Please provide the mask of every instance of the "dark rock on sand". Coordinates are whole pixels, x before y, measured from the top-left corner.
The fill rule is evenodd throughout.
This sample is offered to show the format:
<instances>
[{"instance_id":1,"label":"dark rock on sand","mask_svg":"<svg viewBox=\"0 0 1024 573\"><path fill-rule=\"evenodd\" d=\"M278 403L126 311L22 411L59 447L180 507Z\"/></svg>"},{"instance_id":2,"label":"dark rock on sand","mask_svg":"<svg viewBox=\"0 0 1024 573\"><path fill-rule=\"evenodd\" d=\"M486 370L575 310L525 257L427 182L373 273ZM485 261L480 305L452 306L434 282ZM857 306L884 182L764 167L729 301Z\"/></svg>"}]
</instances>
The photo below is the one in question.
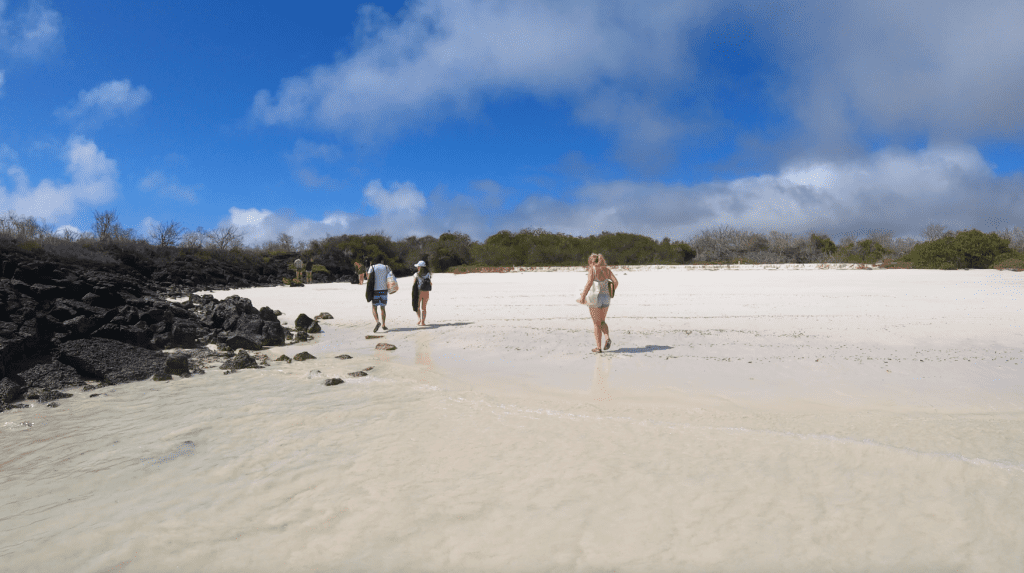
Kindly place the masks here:
<instances>
[{"instance_id":1,"label":"dark rock on sand","mask_svg":"<svg viewBox=\"0 0 1024 573\"><path fill-rule=\"evenodd\" d=\"M307 332L311 334L317 333L321 333L323 331L322 330L318 322L314 320L312 324L308 327Z\"/></svg>"},{"instance_id":2,"label":"dark rock on sand","mask_svg":"<svg viewBox=\"0 0 1024 573\"><path fill-rule=\"evenodd\" d=\"M378 343L375 348L378 350L385 350L390 351L395 350L398 348L396 346L388 343Z\"/></svg>"},{"instance_id":3,"label":"dark rock on sand","mask_svg":"<svg viewBox=\"0 0 1024 573\"><path fill-rule=\"evenodd\" d=\"M335 358L340 359L346 360L348 359L352 359L351 355L343 354L335 357Z\"/></svg>"},{"instance_id":4,"label":"dark rock on sand","mask_svg":"<svg viewBox=\"0 0 1024 573\"><path fill-rule=\"evenodd\" d=\"M364 377L369 375L365 372L363 371L355 371L357 372L352 372L347 374L351 377Z\"/></svg>"},{"instance_id":5,"label":"dark rock on sand","mask_svg":"<svg viewBox=\"0 0 1024 573\"><path fill-rule=\"evenodd\" d=\"M236 354L223 363L220 367L223 370L234 370L250 368L259 368L259 364L254 357L244 350L239 350Z\"/></svg>"},{"instance_id":6,"label":"dark rock on sand","mask_svg":"<svg viewBox=\"0 0 1024 573\"><path fill-rule=\"evenodd\" d=\"M38 395L36 399L40 402L51 402L55 400L74 397L73 394L65 393L55 390L42 390Z\"/></svg>"},{"instance_id":7,"label":"dark rock on sand","mask_svg":"<svg viewBox=\"0 0 1024 573\"><path fill-rule=\"evenodd\" d=\"M303 331L308 329L315 321L303 313L297 316L295 320L295 329L299 331Z\"/></svg>"},{"instance_id":8,"label":"dark rock on sand","mask_svg":"<svg viewBox=\"0 0 1024 573\"><path fill-rule=\"evenodd\" d=\"M304 342L310 340L311 338L307 332L302 329L294 334L294 342Z\"/></svg>"},{"instance_id":9,"label":"dark rock on sand","mask_svg":"<svg viewBox=\"0 0 1024 573\"><path fill-rule=\"evenodd\" d=\"M172 375L166 372L159 372L153 375L153 381L168 381L172 380Z\"/></svg>"},{"instance_id":10,"label":"dark rock on sand","mask_svg":"<svg viewBox=\"0 0 1024 573\"><path fill-rule=\"evenodd\" d=\"M275 361L282 361L287 363L291 363L292 361L293 360L286 355L282 355L275 359Z\"/></svg>"},{"instance_id":11,"label":"dark rock on sand","mask_svg":"<svg viewBox=\"0 0 1024 573\"><path fill-rule=\"evenodd\" d=\"M327 312L322 312L315 317L313 317L317 320L327 320L335 318L329 313Z\"/></svg>"},{"instance_id":12,"label":"dark rock on sand","mask_svg":"<svg viewBox=\"0 0 1024 573\"><path fill-rule=\"evenodd\" d=\"M96 386L88 384L87 384L82 387L82 391L85 392L90 391L96 389Z\"/></svg>"},{"instance_id":13,"label":"dark rock on sand","mask_svg":"<svg viewBox=\"0 0 1024 573\"><path fill-rule=\"evenodd\" d=\"M0 404L10 403L21 399L24 395L26 390L25 385L10 378L3 378L0 382Z\"/></svg>"},{"instance_id":14,"label":"dark rock on sand","mask_svg":"<svg viewBox=\"0 0 1024 573\"><path fill-rule=\"evenodd\" d=\"M298 361L303 361L307 360L316 359L316 357L307 352L300 352L293 357L293 360Z\"/></svg>"},{"instance_id":15,"label":"dark rock on sand","mask_svg":"<svg viewBox=\"0 0 1024 573\"><path fill-rule=\"evenodd\" d=\"M365 338L368 339L372 339L383 338L383 335L366 335Z\"/></svg>"},{"instance_id":16,"label":"dark rock on sand","mask_svg":"<svg viewBox=\"0 0 1024 573\"><path fill-rule=\"evenodd\" d=\"M82 377L72 366L56 361L40 364L18 373L25 385L29 387L36 387L48 389L58 389L66 387L84 385L85 381Z\"/></svg>"},{"instance_id":17,"label":"dark rock on sand","mask_svg":"<svg viewBox=\"0 0 1024 573\"><path fill-rule=\"evenodd\" d=\"M164 371L166 364L166 355L159 351L149 350L110 339L97 338L70 341L60 346L55 355L56 360L73 367L81 376L100 380L112 384L148 379L158 372Z\"/></svg>"},{"instance_id":18,"label":"dark rock on sand","mask_svg":"<svg viewBox=\"0 0 1024 573\"><path fill-rule=\"evenodd\" d=\"M184 353L175 353L167 357L165 370L169 374L185 377L189 377L191 373L189 367L189 355Z\"/></svg>"},{"instance_id":19,"label":"dark rock on sand","mask_svg":"<svg viewBox=\"0 0 1024 573\"><path fill-rule=\"evenodd\" d=\"M333 386L341 384L345 381L339 378L331 378L327 380L326 380L324 384L326 386Z\"/></svg>"},{"instance_id":20,"label":"dark rock on sand","mask_svg":"<svg viewBox=\"0 0 1024 573\"><path fill-rule=\"evenodd\" d=\"M51 402L47 404L46 403L46 407L53 408L59 407L59 403L57 402Z\"/></svg>"}]
</instances>

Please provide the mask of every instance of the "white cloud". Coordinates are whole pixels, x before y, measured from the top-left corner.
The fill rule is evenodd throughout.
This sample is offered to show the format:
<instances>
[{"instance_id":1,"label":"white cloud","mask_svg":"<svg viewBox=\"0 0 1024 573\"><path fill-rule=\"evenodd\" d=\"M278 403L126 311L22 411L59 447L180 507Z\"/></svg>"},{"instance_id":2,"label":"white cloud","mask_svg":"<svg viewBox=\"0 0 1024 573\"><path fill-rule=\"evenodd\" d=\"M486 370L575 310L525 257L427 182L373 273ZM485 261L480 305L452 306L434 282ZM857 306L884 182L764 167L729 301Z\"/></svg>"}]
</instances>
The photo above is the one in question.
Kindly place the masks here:
<instances>
[{"instance_id":1,"label":"white cloud","mask_svg":"<svg viewBox=\"0 0 1024 573\"><path fill-rule=\"evenodd\" d=\"M363 192L365 200L383 215L391 215L399 213L418 213L426 207L426 197L410 182L392 184L389 191L383 187L380 180L373 180L366 187Z\"/></svg>"},{"instance_id":2,"label":"white cloud","mask_svg":"<svg viewBox=\"0 0 1024 573\"><path fill-rule=\"evenodd\" d=\"M383 232L393 237L436 235L455 229L480 240L502 229L540 228L582 236L607 231L636 232L656 238L690 239L701 230L725 224L744 229L802 234L810 231L825 232L836 237L888 230L902 236L918 236L927 224L937 222L954 229L977 228L990 231L1016 225L1024 218L1024 175L997 176L973 146L936 144L917 151L894 148L884 149L862 159L839 161L809 160L794 162L771 174L691 185L641 182L625 180L586 183L564 201L547 195L530 196L503 210L498 206L511 192L490 180L471 183L475 195L431 193L429 199L409 182L384 187L378 179L368 183L363 194L375 211L368 215L341 212L327 213L319 220L300 218L289 212L274 212L263 209L232 209L229 221L243 229L250 244L271 240L283 232L303 241L331 235Z\"/></svg>"},{"instance_id":3,"label":"white cloud","mask_svg":"<svg viewBox=\"0 0 1024 573\"><path fill-rule=\"evenodd\" d=\"M964 140L973 137L1019 135L1024 125L1024 110L1019 104L1024 94L1024 34L1024 3L1014 0L994 0L967 4L953 0L890 2L883 0L866 0L857 2L789 4L786 10L776 10L774 5L753 3L753 9L770 27L785 51L779 55L793 79L788 93L799 119L823 140L835 139L863 128L889 135L922 132Z\"/></svg>"},{"instance_id":4,"label":"white cloud","mask_svg":"<svg viewBox=\"0 0 1024 573\"><path fill-rule=\"evenodd\" d=\"M77 136L68 139L62 153L69 178L68 182L56 182L46 178L34 186L30 184L28 174L19 165L7 165L5 173L13 183L13 188L4 187L0 178L0 211L11 210L22 216L31 216L47 220L75 213L82 205L99 205L116 198L119 177L116 161L110 159L91 141Z\"/></svg>"},{"instance_id":5,"label":"white cloud","mask_svg":"<svg viewBox=\"0 0 1024 573\"><path fill-rule=\"evenodd\" d=\"M842 234L857 233L867 229L886 229L902 235L917 235L929 222L941 222L955 228L973 227L994 229L996 224L993 214L1000 214L1008 222L1024 217L1024 205L1018 199L1024 191L1024 176L997 177L975 148L968 145L936 145L914 152L888 148L861 160L795 162L773 174L692 185L616 181L587 185L579 189L570 203L546 197L529 197L504 219L505 226L518 228L533 225L554 231L582 234L610 231L637 232L655 237L689 238L701 229L723 225L753 229L801 233L816 230Z\"/></svg>"},{"instance_id":6,"label":"white cloud","mask_svg":"<svg viewBox=\"0 0 1024 573\"><path fill-rule=\"evenodd\" d=\"M750 93L751 98L769 99L803 123L814 144L840 144L863 133L899 136L921 133L961 140L985 136L1017 136L1024 127L1024 36L1024 4L1018 0L994 0L967 4L956 1L775 2L714 0L646 2L641 10L626 0L510 1L469 0L425 0L409 4L396 18L368 5L361 9L362 19L355 32L356 48L335 61L283 80L275 91L262 90L253 98L252 115L265 124L310 125L371 140L434 120L474 114L488 98L524 94L540 99L558 98L571 104L577 121L611 131L619 140L618 158L630 163L664 165L674 158L673 144L695 136L694 117L716 116L711 79L701 74L690 48L690 38L718 34L723 23L749 27L751 34L764 37L765 60L771 60L767 91ZM741 17L715 18L724 13Z\"/></svg>"},{"instance_id":7,"label":"white cloud","mask_svg":"<svg viewBox=\"0 0 1024 573\"><path fill-rule=\"evenodd\" d=\"M6 2L0 0L0 51L20 58L36 58L56 49L61 45L61 17L58 12L45 8L41 2L34 0L22 11L11 18L6 15Z\"/></svg>"},{"instance_id":8,"label":"white cloud","mask_svg":"<svg viewBox=\"0 0 1024 573\"><path fill-rule=\"evenodd\" d=\"M429 0L409 4L396 21L377 8L364 7L356 35L361 43L355 53L332 64L315 67L306 74L285 79L275 93L265 90L256 94L252 110L254 117L267 124L306 124L353 133L362 138L375 138L430 119L473 113L486 97L523 93L543 98L565 97L585 107L606 96L601 87L612 82L627 96L612 96L624 101L605 111L586 111L583 120L626 133L636 129L610 115L638 100L636 95L692 73L680 26L702 14L708 2L647 2L642 11L624 2L577 0L556 3L543 1L489 2L458 0ZM631 109L636 118L659 117L657 111ZM642 128L657 135L661 130L645 124ZM670 131L677 131L677 119L666 124Z\"/></svg>"},{"instance_id":9,"label":"white cloud","mask_svg":"<svg viewBox=\"0 0 1024 573\"><path fill-rule=\"evenodd\" d=\"M84 90L79 92L78 99L71 107L57 110L56 114L72 119L82 119L98 124L115 117L130 115L151 99L151 93L143 86L132 87L131 80L126 79L106 82L88 91Z\"/></svg>"},{"instance_id":10,"label":"white cloud","mask_svg":"<svg viewBox=\"0 0 1024 573\"><path fill-rule=\"evenodd\" d=\"M154 192L163 197L194 204L198 202L197 192L200 187L199 185L185 186L180 184L177 180L170 177L161 171L152 171L139 182L139 188L144 191L149 192Z\"/></svg>"}]
</instances>

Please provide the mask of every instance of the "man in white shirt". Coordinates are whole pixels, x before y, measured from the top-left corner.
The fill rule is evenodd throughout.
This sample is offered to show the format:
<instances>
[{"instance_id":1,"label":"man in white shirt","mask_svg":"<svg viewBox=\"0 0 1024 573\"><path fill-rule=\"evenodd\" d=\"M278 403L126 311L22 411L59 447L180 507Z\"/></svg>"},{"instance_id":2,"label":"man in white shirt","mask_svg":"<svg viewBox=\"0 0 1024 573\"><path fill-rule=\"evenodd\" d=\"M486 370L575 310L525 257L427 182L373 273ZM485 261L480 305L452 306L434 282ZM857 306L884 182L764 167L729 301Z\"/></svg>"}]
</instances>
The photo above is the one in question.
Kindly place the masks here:
<instances>
[{"instance_id":1,"label":"man in white shirt","mask_svg":"<svg viewBox=\"0 0 1024 573\"><path fill-rule=\"evenodd\" d=\"M382 328L387 332L386 321L386 307L388 295L387 279L390 269L382 261L371 266L367 260L367 282L366 293L367 301L371 303L372 314L376 325L373 331L376 332ZM377 307L380 307L380 318L378 319Z\"/></svg>"}]
</instances>

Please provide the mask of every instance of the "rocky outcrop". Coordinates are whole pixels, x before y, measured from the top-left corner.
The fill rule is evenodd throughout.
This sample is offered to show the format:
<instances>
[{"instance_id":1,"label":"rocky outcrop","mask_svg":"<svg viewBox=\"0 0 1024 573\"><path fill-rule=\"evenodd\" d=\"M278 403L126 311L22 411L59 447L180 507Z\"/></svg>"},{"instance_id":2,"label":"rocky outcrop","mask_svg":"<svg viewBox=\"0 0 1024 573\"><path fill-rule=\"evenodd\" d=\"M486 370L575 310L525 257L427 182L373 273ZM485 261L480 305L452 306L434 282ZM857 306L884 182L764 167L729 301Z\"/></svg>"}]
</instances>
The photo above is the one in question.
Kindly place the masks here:
<instances>
[{"instance_id":1,"label":"rocky outcrop","mask_svg":"<svg viewBox=\"0 0 1024 573\"><path fill-rule=\"evenodd\" d=\"M60 346L55 355L56 360L74 368L83 377L99 380L107 384L115 384L147 379L159 372L165 371L168 356L162 352L145 349L115 340L97 338L71 341Z\"/></svg>"},{"instance_id":2,"label":"rocky outcrop","mask_svg":"<svg viewBox=\"0 0 1024 573\"><path fill-rule=\"evenodd\" d=\"M186 302L172 302L163 298L172 284L152 279L160 270L139 266L123 266L117 257L85 262L46 259L43 251L27 252L0 241L0 364L0 410L25 396L30 389L52 390L81 385L90 380L111 384L158 376L163 379L203 371L193 355L168 359L161 349L201 349L210 342L231 349L259 350L265 346L284 345L286 332L278 318L278 312L266 307L256 310L248 299L232 296L220 301L212 296L190 296ZM225 278L226 283L217 286L250 286L257 283L243 281L237 285ZM154 273L148 278L141 271ZM95 269L84 266L94 262Z\"/></svg>"}]
</instances>

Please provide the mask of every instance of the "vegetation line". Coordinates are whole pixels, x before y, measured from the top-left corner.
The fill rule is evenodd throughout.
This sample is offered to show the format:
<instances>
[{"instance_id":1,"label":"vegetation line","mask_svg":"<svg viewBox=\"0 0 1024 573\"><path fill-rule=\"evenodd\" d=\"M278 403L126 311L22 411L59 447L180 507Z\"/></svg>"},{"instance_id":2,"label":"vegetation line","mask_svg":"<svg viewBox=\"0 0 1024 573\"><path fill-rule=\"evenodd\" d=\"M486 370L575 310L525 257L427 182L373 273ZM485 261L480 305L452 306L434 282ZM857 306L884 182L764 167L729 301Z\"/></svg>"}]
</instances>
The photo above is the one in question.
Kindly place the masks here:
<instances>
[{"instance_id":1,"label":"vegetation line","mask_svg":"<svg viewBox=\"0 0 1024 573\"><path fill-rule=\"evenodd\" d=\"M532 229L501 231L478 243L462 232L395 240L381 233L333 236L300 242L285 234L259 246L245 246L242 233L233 225L209 231L200 228L190 232L176 222L161 224L144 237L120 224L114 211L96 211L90 233L57 232L43 222L11 213L0 217L0 250L12 249L81 264L128 267L146 279L168 286L214 286L229 277L259 284L297 282L292 264L297 257L305 263L304 280L322 281L355 280L355 263L382 259L401 276L411 275L414 262L425 258L434 271L498 272L507 267L581 266L591 252L600 252L614 265L839 263L880 264L890 267L944 269L979 268L1024 269L1024 229L1017 227L987 234L977 230L952 231L934 223L924 230L924 240L896 236L890 232L876 232L863 237L844 237L838 244L829 236L813 232L803 236L773 231L764 233L721 226L700 231L688 241L664 239L660 241L638 234L609 232L583 237Z\"/></svg>"}]
</instances>

